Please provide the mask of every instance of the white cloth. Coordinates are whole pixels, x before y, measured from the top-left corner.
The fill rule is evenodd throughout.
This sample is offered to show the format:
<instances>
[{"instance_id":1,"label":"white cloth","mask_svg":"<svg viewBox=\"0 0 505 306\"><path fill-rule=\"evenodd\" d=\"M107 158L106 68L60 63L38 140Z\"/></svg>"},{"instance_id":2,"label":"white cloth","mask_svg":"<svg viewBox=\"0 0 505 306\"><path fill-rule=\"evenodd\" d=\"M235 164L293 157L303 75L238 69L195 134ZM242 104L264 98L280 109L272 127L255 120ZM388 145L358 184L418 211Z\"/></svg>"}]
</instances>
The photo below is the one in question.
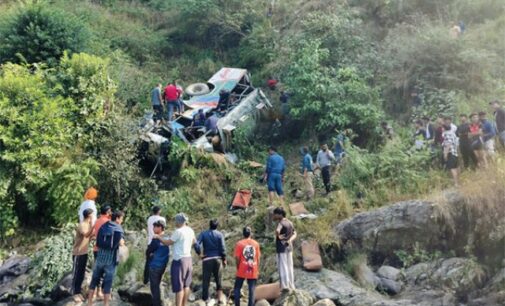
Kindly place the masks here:
<instances>
[{"instance_id":1,"label":"white cloth","mask_svg":"<svg viewBox=\"0 0 505 306\"><path fill-rule=\"evenodd\" d=\"M495 140L493 137L485 142L485 148L488 153L490 156L494 156L495 154Z\"/></svg>"},{"instance_id":2,"label":"white cloth","mask_svg":"<svg viewBox=\"0 0 505 306\"><path fill-rule=\"evenodd\" d=\"M78 214L79 222L81 222L84 220L83 213L86 209L92 209L93 213L92 214L92 225L93 227L97 219L97 210L96 206L95 201L91 200L86 200L82 202L79 208Z\"/></svg>"},{"instance_id":3,"label":"white cloth","mask_svg":"<svg viewBox=\"0 0 505 306\"><path fill-rule=\"evenodd\" d=\"M183 226L183 227L176 229L172 235L170 239L174 242L173 247L173 260L179 260L187 257L191 257L191 251L193 244L195 240L195 233L191 228L187 226Z\"/></svg>"},{"instance_id":4,"label":"white cloth","mask_svg":"<svg viewBox=\"0 0 505 306\"><path fill-rule=\"evenodd\" d=\"M293 261L292 252L284 252L282 253L277 253L277 262L280 281L281 289L290 289L295 290L294 278Z\"/></svg>"},{"instance_id":5,"label":"white cloth","mask_svg":"<svg viewBox=\"0 0 505 306\"><path fill-rule=\"evenodd\" d=\"M148 246L151 242L153 238L154 234L153 228L153 224L158 221L161 220L166 224L166 220L164 217L157 215L153 215L148 218L147 223L148 242Z\"/></svg>"},{"instance_id":6,"label":"white cloth","mask_svg":"<svg viewBox=\"0 0 505 306\"><path fill-rule=\"evenodd\" d=\"M335 158L333 153L331 150L327 150L325 153L323 150L320 150L317 155L317 163L321 169L322 168L331 165L331 161L336 159Z\"/></svg>"}]
</instances>

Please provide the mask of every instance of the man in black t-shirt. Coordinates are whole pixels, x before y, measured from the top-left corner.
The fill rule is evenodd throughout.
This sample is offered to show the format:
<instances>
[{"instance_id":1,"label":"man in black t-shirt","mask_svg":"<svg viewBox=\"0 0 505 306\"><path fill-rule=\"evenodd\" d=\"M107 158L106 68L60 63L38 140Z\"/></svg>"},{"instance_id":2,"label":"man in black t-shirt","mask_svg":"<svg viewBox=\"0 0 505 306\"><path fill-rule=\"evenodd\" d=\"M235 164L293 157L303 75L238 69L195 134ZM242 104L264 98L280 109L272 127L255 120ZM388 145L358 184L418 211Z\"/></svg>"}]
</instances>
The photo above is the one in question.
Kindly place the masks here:
<instances>
[{"instance_id":1,"label":"man in black t-shirt","mask_svg":"<svg viewBox=\"0 0 505 306\"><path fill-rule=\"evenodd\" d=\"M297 235L292 222L286 218L286 212L281 206L273 210L273 219L278 222L278 224L275 232L276 238L276 244L277 262L280 281L281 289L285 291L295 290L294 279L293 259L292 250L293 250L292 243Z\"/></svg>"},{"instance_id":2,"label":"man in black t-shirt","mask_svg":"<svg viewBox=\"0 0 505 306\"><path fill-rule=\"evenodd\" d=\"M467 168L471 167L474 168L477 164L477 159L474 153L471 145L471 141L469 135L470 130L470 126L467 115L461 113L460 118L460 124L457 128L456 134L459 138L459 145L461 154L463 159L464 167Z\"/></svg>"}]
</instances>

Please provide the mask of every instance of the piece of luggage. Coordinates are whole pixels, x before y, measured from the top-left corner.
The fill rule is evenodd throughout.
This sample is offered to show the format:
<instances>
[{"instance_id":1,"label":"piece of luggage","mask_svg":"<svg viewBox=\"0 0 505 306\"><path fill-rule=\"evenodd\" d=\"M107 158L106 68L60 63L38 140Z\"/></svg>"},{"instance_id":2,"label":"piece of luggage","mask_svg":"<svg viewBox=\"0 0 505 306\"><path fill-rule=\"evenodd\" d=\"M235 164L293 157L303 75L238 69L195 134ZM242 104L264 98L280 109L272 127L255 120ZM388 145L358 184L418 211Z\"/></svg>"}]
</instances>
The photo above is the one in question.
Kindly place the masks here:
<instances>
[{"instance_id":1,"label":"piece of luggage","mask_svg":"<svg viewBox=\"0 0 505 306\"><path fill-rule=\"evenodd\" d=\"M320 271L323 265L318 243L315 241L303 241L301 245L302 250L303 264L303 268L308 271Z\"/></svg>"},{"instance_id":2,"label":"piece of luggage","mask_svg":"<svg viewBox=\"0 0 505 306\"><path fill-rule=\"evenodd\" d=\"M258 285L255 290L255 300L258 301L264 299L271 302L275 301L276 299L280 297L281 293L280 282L275 283L260 285Z\"/></svg>"},{"instance_id":3,"label":"piece of luggage","mask_svg":"<svg viewBox=\"0 0 505 306\"><path fill-rule=\"evenodd\" d=\"M231 205L231 209L237 209L239 208L244 209L248 208L251 202L252 196L252 191L250 190L244 189L240 189L235 195L232 201Z\"/></svg>"}]
</instances>

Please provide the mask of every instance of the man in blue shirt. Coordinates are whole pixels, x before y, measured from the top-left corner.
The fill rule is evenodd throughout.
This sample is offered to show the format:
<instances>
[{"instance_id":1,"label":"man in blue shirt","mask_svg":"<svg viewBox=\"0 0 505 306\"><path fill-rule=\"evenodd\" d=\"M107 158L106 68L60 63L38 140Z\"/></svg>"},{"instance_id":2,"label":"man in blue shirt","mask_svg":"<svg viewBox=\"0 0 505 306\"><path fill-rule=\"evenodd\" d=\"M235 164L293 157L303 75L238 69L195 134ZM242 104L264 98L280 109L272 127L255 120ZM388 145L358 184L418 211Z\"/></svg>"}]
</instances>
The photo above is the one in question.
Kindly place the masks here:
<instances>
[{"instance_id":1,"label":"man in blue shirt","mask_svg":"<svg viewBox=\"0 0 505 306\"><path fill-rule=\"evenodd\" d=\"M218 117L214 114L212 114L205 122L205 127L207 132L208 130L209 134L209 136L214 136L218 134L217 124L218 120Z\"/></svg>"},{"instance_id":2,"label":"man in blue shirt","mask_svg":"<svg viewBox=\"0 0 505 306\"><path fill-rule=\"evenodd\" d=\"M162 306L160 286L162 278L169 260L169 247L165 245L157 238L153 238L150 244L149 244L147 252L149 256L149 274L150 288L152 296L152 306ZM162 220L157 220L153 225L153 230L154 234L160 236L164 235L164 230L166 226L165 222Z\"/></svg>"},{"instance_id":3,"label":"man in blue shirt","mask_svg":"<svg viewBox=\"0 0 505 306\"><path fill-rule=\"evenodd\" d=\"M219 303L224 303L223 298L224 296L222 290L222 269L227 266L226 257L226 249L224 236L221 232L217 230L219 224L217 219L210 220L209 229L200 233L194 246L195 251L202 259L202 270L203 268L202 277L202 298L207 304L209 297L209 288L211 277L214 278L216 285L216 297ZM203 253L202 250L202 245L203 247Z\"/></svg>"},{"instance_id":4,"label":"man in blue shirt","mask_svg":"<svg viewBox=\"0 0 505 306\"><path fill-rule=\"evenodd\" d=\"M495 143L494 139L496 135L496 131L495 127L492 122L486 119L486 113L484 112L479 112L479 119L481 123L482 129L482 139L484 143L485 149L488 155L488 156L493 157L495 153Z\"/></svg>"},{"instance_id":5,"label":"man in blue shirt","mask_svg":"<svg viewBox=\"0 0 505 306\"><path fill-rule=\"evenodd\" d=\"M284 199L283 186L282 186L284 178L285 164L284 158L277 153L275 146L270 146L268 150L269 154L266 165L266 169L263 177L267 182L269 194L269 202L272 206L275 193L279 196L282 206L284 206Z\"/></svg>"},{"instance_id":6,"label":"man in blue shirt","mask_svg":"<svg viewBox=\"0 0 505 306\"><path fill-rule=\"evenodd\" d=\"M312 199L315 193L313 185L313 162L312 157L307 146L304 146L301 151L303 158L302 157L302 162L301 173L304 179L305 190L306 194L308 200Z\"/></svg>"},{"instance_id":7,"label":"man in blue shirt","mask_svg":"<svg viewBox=\"0 0 505 306\"><path fill-rule=\"evenodd\" d=\"M151 92L151 101L154 113L154 120L157 121L161 119L162 118L163 108L162 103L161 86L163 86L159 83Z\"/></svg>"},{"instance_id":8,"label":"man in blue shirt","mask_svg":"<svg viewBox=\"0 0 505 306\"><path fill-rule=\"evenodd\" d=\"M111 220L102 226L99 231L96 239L99 247L95 265L92 276L91 282L89 286L88 301L88 306L93 306L93 300L94 292L101 279L103 280L102 287L104 295L104 306L109 306L113 281L118 261L118 251L119 247L124 245L124 232L121 226L124 216L124 212L118 211L112 214ZM110 247L100 245L100 241L106 241L110 241Z\"/></svg>"}]
</instances>

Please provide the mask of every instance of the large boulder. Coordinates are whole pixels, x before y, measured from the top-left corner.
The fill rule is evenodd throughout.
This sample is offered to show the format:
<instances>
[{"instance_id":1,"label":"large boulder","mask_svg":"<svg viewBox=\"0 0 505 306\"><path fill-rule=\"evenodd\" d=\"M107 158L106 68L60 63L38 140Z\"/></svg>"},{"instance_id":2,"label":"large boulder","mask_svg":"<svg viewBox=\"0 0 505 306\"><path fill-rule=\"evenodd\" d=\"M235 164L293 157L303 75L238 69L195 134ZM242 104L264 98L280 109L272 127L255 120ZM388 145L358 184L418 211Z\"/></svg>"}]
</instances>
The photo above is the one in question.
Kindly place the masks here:
<instances>
[{"instance_id":1,"label":"large boulder","mask_svg":"<svg viewBox=\"0 0 505 306\"><path fill-rule=\"evenodd\" d=\"M353 279L339 272L323 269L319 272L308 272L297 269L295 272L295 283L296 287L307 291L314 295L318 299L330 299L338 305L349 306L372 305L379 303L376 305L389 305L393 306L408 305L415 305L403 300L397 301L393 301L375 292L361 288Z\"/></svg>"},{"instance_id":2,"label":"large boulder","mask_svg":"<svg viewBox=\"0 0 505 306\"><path fill-rule=\"evenodd\" d=\"M328 299L322 299L324 300L320 300L311 306L335 306L335 304L332 300Z\"/></svg>"},{"instance_id":3,"label":"large boulder","mask_svg":"<svg viewBox=\"0 0 505 306\"><path fill-rule=\"evenodd\" d=\"M305 306L313 304L315 300L314 296L309 292L302 290L298 289L288 292L282 293L280 297L274 302L273 306Z\"/></svg>"},{"instance_id":4,"label":"large boulder","mask_svg":"<svg viewBox=\"0 0 505 306\"><path fill-rule=\"evenodd\" d=\"M25 292L28 282L29 276L25 273L28 273L30 266L31 261L28 257L15 255L7 259L0 268L0 302L11 302L16 300Z\"/></svg>"}]
</instances>

